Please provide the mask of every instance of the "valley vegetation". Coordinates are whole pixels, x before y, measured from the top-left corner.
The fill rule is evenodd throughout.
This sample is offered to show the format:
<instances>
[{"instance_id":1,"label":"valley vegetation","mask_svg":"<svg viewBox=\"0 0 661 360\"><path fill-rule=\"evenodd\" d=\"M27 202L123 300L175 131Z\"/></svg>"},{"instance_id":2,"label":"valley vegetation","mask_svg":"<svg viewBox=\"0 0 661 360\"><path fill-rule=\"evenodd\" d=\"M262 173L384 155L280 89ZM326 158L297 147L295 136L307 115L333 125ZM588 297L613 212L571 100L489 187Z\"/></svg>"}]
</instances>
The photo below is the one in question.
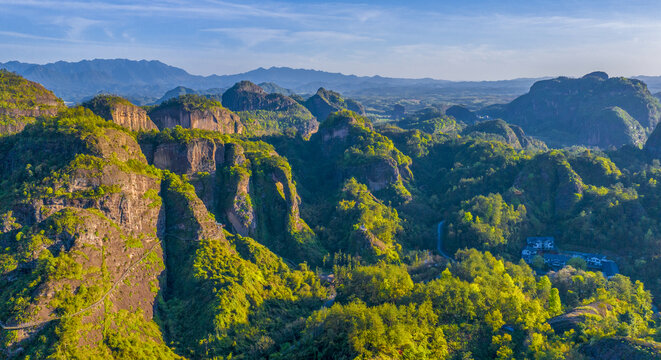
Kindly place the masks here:
<instances>
[{"instance_id":1,"label":"valley vegetation","mask_svg":"<svg viewBox=\"0 0 661 360\"><path fill-rule=\"evenodd\" d=\"M272 95L253 83L241 82L220 99L189 93L169 99L154 107L141 108L119 97L102 95L68 110L50 92L11 73L1 72L0 93L4 108L36 109L43 100L57 110L36 114L20 128L6 128L0 138L0 345L2 357L21 359L512 359L602 359L606 358L657 359L661 356L661 324L657 308L661 294L661 189L660 138L648 123L640 134L647 142L600 149L581 146L551 148L521 127L502 120L481 120L461 110L426 109L389 123L373 124L360 103L323 88L306 100L285 94ZM528 236L553 236L562 249L603 253L616 260L622 273L609 278L575 263L557 270L520 260ZM441 257L436 248L440 220L444 249L455 261Z\"/></svg>"}]
</instances>

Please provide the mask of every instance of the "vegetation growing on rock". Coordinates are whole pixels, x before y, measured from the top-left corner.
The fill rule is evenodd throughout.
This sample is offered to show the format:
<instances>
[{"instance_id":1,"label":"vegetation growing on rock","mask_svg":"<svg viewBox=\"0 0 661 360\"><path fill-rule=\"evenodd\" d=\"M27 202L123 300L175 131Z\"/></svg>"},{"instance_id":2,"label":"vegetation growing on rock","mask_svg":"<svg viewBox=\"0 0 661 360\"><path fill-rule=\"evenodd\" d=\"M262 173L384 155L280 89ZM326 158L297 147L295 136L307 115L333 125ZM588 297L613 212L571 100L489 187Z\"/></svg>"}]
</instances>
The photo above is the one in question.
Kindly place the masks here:
<instances>
[{"instance_id":1,"label":"vegetation growing on rock","mask_svg":"<svg viewBox=\"0 0 661 360\"><path fill-rule=\"evenodd\" d=\"M359 358L422 359L558 359L608 356L607 347L627 356L658 358L661 327L654 306L660 297L661 169L654 132L644 150L632 145L605 151L576 147L549 150L514 126L498 120L466 125L434 108L416 112L397 124L373 125L369 119L347 109L330 113L309 140L280 131L263 136L240 130L238 116L207 97L188 95L167 101L149 112L158 115L160 130L132 131L97 115L124 100L101 96L87 104L97 112L81 107L60 111L57 116L38 118L21 132L0 137L0 289L0 352L16 358L85 358L352 359ZM520 257L527 236L553 236L561 249L603 253L616 260L622 273L608 278L577 260L562 268L549 269L543 262L533 271ZM263 107L268 96L249 83L238 87L251 94L236 99ZM620 120L640 120L622 107L606 109ZM246 111L271 117L280 110L251 109ZM587 82L607 82L603 74L591 74Z\"/></svg>"}]
</instances>

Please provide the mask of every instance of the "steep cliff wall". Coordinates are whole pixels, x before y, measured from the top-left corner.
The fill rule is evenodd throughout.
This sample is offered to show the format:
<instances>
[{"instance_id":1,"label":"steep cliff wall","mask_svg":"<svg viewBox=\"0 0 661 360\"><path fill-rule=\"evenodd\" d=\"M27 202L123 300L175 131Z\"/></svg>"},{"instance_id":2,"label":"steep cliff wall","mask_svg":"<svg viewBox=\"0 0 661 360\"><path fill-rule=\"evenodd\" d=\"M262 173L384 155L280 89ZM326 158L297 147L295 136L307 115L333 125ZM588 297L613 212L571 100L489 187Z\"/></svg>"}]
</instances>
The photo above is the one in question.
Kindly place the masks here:
<instances>
[{"instance_id":1,"label":"steep cliff wall","mask_svg":"<svg viewBox=\"0 0 661 360\"><path fill-rule=\"evenodd\" d=\"M37 123L29 130L2 140L13 145L0 154L0 165L7 175L2 193L3 201L0 211L5 219L13 219L4 225L3 242L10 238L19 240L8 244L2 255L9 265L1 267L1 322L17 329L4 334L10 352L20 352L21 346L43 336L51 341L31 346L27 355L37 358L49 356L71 357L107 354L112 351L106 345L109 338L125 339L129 328L145 331L146 336L136 340L142 346L175 356L163 343L161 333L154 330L153 311L164 265L161 239L164 229L159 172L148 165L135 139L120 129L80 108L65 112L52 124ZM25 177L23 172L26 166L35 168L30 177ZM67 345L52 347L53 342ZM96 324L106 324L106 330Z\"/></svg>"},{"instance_id":2,"label":"steep cliff wall","mask_svg":"<svg viewBox=\"0 0 661 360\"><path fill-rule=\"evenodd\" d=\"M197 129L215 131L227 134L237 134L242 133L244 128L238 116L222 106L219 102L202 97L198 95L185 95L167 101L150 111L149 115L159 129L172 128L179 126L189 129Z\"/></svg>"},{"instance_id":3,"label":"steep cliff wall","mask_svg":"<svg viewBox=\"0 0 661 360\"><path fill-rule=\"evenodd\" d=\"M169 136L175 132L166 132L158 135L144 134L139 141L148 160L157 167L179 174L186 174L195 188L196 193L220 222L227 224L227 229L242 236L251 236L280 255L295 259L301 259L305 257L311 261L317 261L320 254L315 235L300 216L299 208L300 200L291 173L291 168L285 159L277 154L272 147L264 143L238 140L215 133L179 133L180 138Z\"/></svg>"}]
</instances>

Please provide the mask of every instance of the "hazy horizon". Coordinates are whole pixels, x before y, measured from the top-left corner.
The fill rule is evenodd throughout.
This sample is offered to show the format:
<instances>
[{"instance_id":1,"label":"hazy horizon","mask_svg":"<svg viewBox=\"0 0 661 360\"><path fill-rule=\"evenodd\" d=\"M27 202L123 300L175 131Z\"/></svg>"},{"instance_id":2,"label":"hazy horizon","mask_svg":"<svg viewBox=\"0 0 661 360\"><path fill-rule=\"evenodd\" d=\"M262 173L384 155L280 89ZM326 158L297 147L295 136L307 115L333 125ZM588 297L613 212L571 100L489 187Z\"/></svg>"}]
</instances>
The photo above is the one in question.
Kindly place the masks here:
<instances>
[{"instance_id":1,"label":"hazy horizon","mask_svg":"<svg viewBox=\"0 0 661 360\"><path fill-rule=\"evenodd\" d=\"M237 2L208 0L193 2L175 0L145 1L104 1L0 0L3 9L0 28L0 62L17 61L42 64L60 60L73 62L97 58L154 59L196 75L236 74L262 67L288 67L369 76L405 78L428 78L458 81L500 80L562 76L578 77L598 69L614 76L661 75L656 59L661 56L661 41L657 36L661 27L655 15L661 13L661 3L650 1L631 1L624 4L613 1L581 1L562 0L549 4L542 1L509 1L475 0L454 4L411 1L404 6L395 1L366 1L361 3L302 1Z\"/></svg>"}]
</instances>

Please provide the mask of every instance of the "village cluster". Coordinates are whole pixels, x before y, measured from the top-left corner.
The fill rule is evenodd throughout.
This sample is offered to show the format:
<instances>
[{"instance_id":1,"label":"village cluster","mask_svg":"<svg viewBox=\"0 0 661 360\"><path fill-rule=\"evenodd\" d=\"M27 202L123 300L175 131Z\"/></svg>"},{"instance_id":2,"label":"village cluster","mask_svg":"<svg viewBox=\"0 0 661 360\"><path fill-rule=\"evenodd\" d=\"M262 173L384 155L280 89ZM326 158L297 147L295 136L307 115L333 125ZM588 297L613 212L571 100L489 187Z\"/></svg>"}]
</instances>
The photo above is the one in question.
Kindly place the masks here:
<instances>
[{"instance_id":1,"label":"village cluster","mask_svg":"<svg viewBox=\"0 0 661 360\"><path fill-rule=\"evenodd\" d=\"M619 270L616 262L608 259L604 255L570 251L561 251L556 247L554 237L528 237L526 241L526 246L522 251L522 257L525 262L532 265L535 257L538 255L542 257L546 266L554 270L564 267L570 259L578 257L584 259L589 270L594 270L601 271L605 277L609 278L619 273Z\"/></svg>"}]
</instances>

